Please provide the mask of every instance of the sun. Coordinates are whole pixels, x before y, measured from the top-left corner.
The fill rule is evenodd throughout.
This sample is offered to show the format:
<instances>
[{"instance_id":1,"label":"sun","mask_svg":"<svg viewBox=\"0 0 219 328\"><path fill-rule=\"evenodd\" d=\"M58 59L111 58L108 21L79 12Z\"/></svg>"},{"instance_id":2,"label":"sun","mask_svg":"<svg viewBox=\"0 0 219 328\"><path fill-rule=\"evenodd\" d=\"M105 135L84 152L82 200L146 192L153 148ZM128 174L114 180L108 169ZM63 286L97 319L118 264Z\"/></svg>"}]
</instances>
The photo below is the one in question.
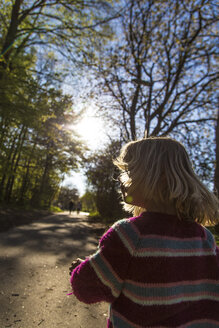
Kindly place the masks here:
<instances>
[{"instance_id":1,"label":"sun","mask_svg":"<svg viewBox=\"0 0 219 328\"><path fill-rule=\"evenodd\" d=\"M91 114L92 113L86 112L80 121L74 127L76 132L92 151L96 149L101 148L106 141L106 131L104 127L104 122L101 118Z\"/></svg>"}]
</instances>

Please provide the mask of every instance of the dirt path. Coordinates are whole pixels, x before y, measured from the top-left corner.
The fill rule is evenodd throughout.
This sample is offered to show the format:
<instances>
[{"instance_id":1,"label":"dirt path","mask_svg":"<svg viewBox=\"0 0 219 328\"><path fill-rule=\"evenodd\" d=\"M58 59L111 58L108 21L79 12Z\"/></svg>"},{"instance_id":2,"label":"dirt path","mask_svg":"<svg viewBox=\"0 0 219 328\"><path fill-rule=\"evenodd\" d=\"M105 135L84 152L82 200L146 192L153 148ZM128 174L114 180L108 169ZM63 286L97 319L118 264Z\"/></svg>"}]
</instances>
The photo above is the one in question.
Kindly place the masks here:
<instances>
[{"instance_id":1,"label":"dirt path","mask_svg":"<svg viewBox=\"0 0 219 328\"><path fill-rule=\"evenodd\" d=\"M108 309L108 305L103 303L88 305L81 303L73 296L66 296L70 291L68 267L72 260L78 257L84 257L94 252L98 242L98 238L103 234L103 227L98 224L94 224L90 223L86 216L68 215L68 213L62 213L57 215L51 215L27 225L17 227L7 232L0 233L0 328L10 327L17 328L32 328L36 327L45 328L101 328L106 327L106 321Z\"/></svg>"}]
</instances>

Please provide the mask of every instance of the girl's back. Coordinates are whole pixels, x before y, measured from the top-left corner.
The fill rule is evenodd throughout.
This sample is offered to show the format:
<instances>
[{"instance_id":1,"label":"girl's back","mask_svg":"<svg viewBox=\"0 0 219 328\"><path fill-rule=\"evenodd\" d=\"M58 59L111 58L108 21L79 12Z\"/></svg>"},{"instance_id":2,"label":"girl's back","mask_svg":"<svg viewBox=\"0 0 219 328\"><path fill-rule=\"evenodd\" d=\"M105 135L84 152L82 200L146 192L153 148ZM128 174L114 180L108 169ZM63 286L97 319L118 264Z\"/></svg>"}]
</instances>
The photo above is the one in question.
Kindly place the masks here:
<instances>
[{"instance_id":1,"label":"girl's back","mask_svg":"<svg viewBox=\"0 0 219 328\"><path fill-rule=\"evenodd\" d=\"M119 298L111 305L111 327L219 327L219 315L218 311L219 305L219 253L211 233L197 223L181 222L176 216L158 213L144 213L139 217L121 222L121 226L116 229L123 240L124 244L131 254L131 258L123 288Z\"/></svg>"}]
</instances>

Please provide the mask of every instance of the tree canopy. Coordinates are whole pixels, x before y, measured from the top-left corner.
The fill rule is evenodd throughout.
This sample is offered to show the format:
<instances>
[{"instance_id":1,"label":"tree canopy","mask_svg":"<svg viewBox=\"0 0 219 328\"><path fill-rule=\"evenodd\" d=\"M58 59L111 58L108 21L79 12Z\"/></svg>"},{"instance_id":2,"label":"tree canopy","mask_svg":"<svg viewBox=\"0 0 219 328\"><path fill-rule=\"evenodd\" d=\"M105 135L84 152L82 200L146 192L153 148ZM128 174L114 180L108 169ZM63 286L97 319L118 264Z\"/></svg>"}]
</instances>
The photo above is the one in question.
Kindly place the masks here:
<instances>
[{"instance_id":1,"label":"tree canopy","mask_svg":"<svg viewBox=\"0 0 219 328\"><path fill-rule=\"evenodd\" d=\"M117 178L118 173L116 168L113 163L113 159L118 155L121 145L119 141L113 141L107 145L105 149L97 152L89 157L84 164L88 181L90 187L90 191L95 195L95 201L97 209L100 214L103 218L112 219L118 219L124 213L121 206L120 202L121 200L118 193L119 185Z\"/></svg>"},{"instance_id":2,"label":"tree canopy","mask_svg":"<svg viewBox=\"0 0 219 328\"><path fill-rule=\"evenodd\" d=\"M0 12L2 23L0 30L1 40L0 44L1 60L3 66L8 66L13 65L13 61L19 54L25 50L25 52L30 51L31 47L37 46L53 49L68 58L74 58L75 61L79 55L79 51L89 51L95 41L95 36L106 36L110 34L105 23L119 14L112 12L113 7L111 1L89 0L66 0L60 1L52 0L37 0L33 1L23 0L5 1L0 0Z\"/></svg>"},{"instance_id":3,"label":"tree canopy","mask_svg":"<svg viewBox=\"0 0 219 328\"><path fill-rule=\"evenodd\" d=\"M217 117L217 104L216 85L218 77L217 62L218 49L217 42L218 5L212 0L136 0L105 1L97 0L33 0L0 0L0 14L2 22L0 29L0 183L0 202L13 202L48 207L59 192L59 187L64 175L72 169L77 169L80 162L84 159L89 182L92 184L98 209L104 213L103 201L107 204L117 204L116 191L118 186L110 181L114 169L110 161L116 145L142 137L170 135L183 142L190 153L198 174L207 183L213 183L215 159L215 129ZM112 143L103 151L85 160L83 146L74 130L69 130L80 118L80 114L76 109L73 95L68 95L64 86L67 77L72 85L72 76L76 84L83 72L95 86L87 96L96 100L100 115L108 116L109 132L120 141ZM121 209L115 205L115 212ZM108 217L116 214L108 213Z\"/></svg>"},{"instance_id":4,"label":"tree canopy","mask_svg":"<svg viewBox=\"0 0 219 328\"><path fill-rule=\"evenodd\" d=\"M15 0L13 1L0 1L0 14L2 22L0 29L0 128L1 135L0 140L1 151L0 158L0 199L2 203L30 204L34 206L49 207L58 192L60 183L66 173L77 168L83 156L83 146L73 129L69 130L68 127L74 125L80 117L80 113L76 112L72 95L67 95L64 91L63 84L71 61L72 75L77 63L83 63L83 54L90 55L95 51L97 36L101 36L103 41L110 37L110 29L107 22L117 16L110 1L84 1L66 0L62 1L38 0L33 1L25 0Z\"/></svg>"},{"instance_id":5,"label":"tree canopy","mask_svg":"<svg viewBox=\"0 0 219 328\"><path fill-rule=\"evenodd\" d=\"M183 141L189 149L196 149L193 159L199 173L204 175L213 171L213 164L209 158L214 158L214 147L212 142L217 114L217 106L216 83L218 78L217 61L218 50L217 39L218 8L214 1L195 0L189 1L132 0L127 2L127 8L116 28L117 37L108 47L103 47L99 59L92 64L99 83L96 93L99 106L109 118L113 127L117 126L123 141L133 140L140 137L171 135ZM206 159L202 156L206 152Z\"/></svg>"}]
</instances>

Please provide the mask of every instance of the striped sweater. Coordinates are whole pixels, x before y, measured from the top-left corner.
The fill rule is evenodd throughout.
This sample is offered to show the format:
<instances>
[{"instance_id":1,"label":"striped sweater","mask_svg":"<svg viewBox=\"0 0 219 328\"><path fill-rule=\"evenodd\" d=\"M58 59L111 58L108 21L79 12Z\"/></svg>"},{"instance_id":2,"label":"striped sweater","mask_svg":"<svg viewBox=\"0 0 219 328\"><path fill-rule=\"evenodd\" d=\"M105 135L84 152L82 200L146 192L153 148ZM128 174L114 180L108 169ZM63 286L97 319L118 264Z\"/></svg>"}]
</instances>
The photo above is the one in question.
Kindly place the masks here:
<instances>
[{"instance_id":1,"label":"striped sweater","mask_svg":"<svg viewBox=\"0 0 219 328\"><path fill-rule=\"evenodd\" d=\"M180 221L176 216L158 213L144 212L141 216L118 221L102 236L97 252L91 256L74 269L71 278L73 293L79 300L85 303L92 303L104 301L110 303L110 308L107 328L177 327L186 328L214 328L219 327L219 250L210 231L195 222Z\"/></svg>"}]
</instances>

